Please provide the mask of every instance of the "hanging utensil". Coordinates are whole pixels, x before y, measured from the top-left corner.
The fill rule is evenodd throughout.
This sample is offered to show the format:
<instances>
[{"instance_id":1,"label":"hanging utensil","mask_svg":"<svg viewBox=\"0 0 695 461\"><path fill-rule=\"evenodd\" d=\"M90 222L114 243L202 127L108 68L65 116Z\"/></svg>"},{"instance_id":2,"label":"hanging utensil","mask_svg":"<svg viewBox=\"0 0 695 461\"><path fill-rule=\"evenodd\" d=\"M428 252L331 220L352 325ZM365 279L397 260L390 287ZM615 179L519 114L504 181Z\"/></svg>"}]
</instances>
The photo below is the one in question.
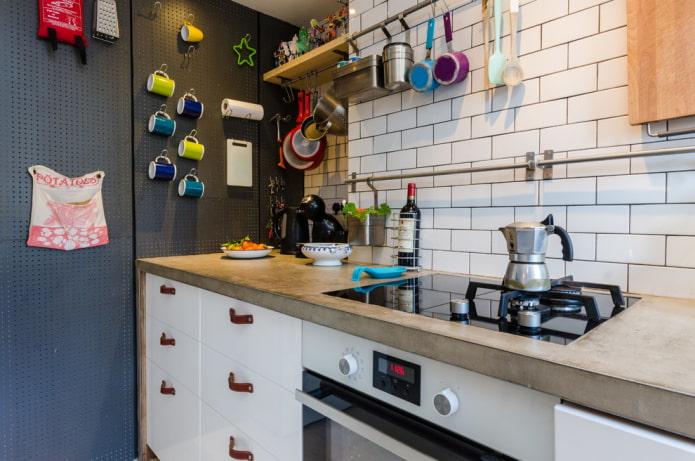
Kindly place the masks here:
<instances>
[{"instance_id":1,"label":"hanging utensil","mask_svg":"<svg viewBox=\"0 0 695 461\"><path fill-rule=\"evenodd\" d=\"M488 66L488 77L491 83L503 85L502 74L507 61L506 57L502 54L501 49L500 38L502 26L502 0L494 0L493 10L495 30L495 51L491 57L490 55Z\"/></svg>"},{"instance_id":2,"label":"hanging utensil","mask_svg":"<svg viewBox=\"0 0 695 461\"><path fill-rule=\"evenodd\" d=\"M483 29L484 60L484 89L487 90L490 88L490 82L488 76L489 47L489 11L488 7L489 3L489 0L481 0L482 9Z\"/></svg>"},{"instance_id":3,"label":"hanging utensil","mask_svg":"<svg viewBox=\"0 0 695 461\"><path fill-rule=\"evenodd\" d=\"M427 29L426 53L425 60L415 63L411 68L409 76L410 83L415 91L424 92L436 89L440 85L435 79L433 73L434 61L432 58L432 49L434 34L435 19L431 18L428 22Z\"/></svg>"},{"instance_id":4,"label":"hanging utensil","mask_svg":"<svg viewBox=\"0 0 695 461\"><path fill-rule=\"evenodd\" d=\"M312 161L322 154L326 144L326 140L322 137L318 140L308 140L303 134L301 128L306 120L311 116L310 112L311 100L311 92L307 91L304 95L304 109L302 121L300 124L300 129L296 130L292 136L290 145L295 156L299 159L305 161Z\"/></svg>"},{"instance_id":5,"label":"hanging utensil","mask_svg":"<svg viewBox=\"0 0 695 461\"><path fill-rule=\"evenodd\" d=\"M444 22L447 52L436 59L433 71L433 75L437 82L443 85L451 85L463 81L469 73L469 62L467 56L462 52L453 50L453 37L451 19L451 13L447 10L444 14L443 18Z\"/></svg>"},{"instance_id":6,"label":"hanging utensil","mask_svg":"<svg viewBox=\"0 0 695 461\"><path fill-rule=\"evenodd\" d=\"M519 0L510 0L510 32L511 42L510 59L503 71L502 78L504 83L508 86L515 86L519 84L523 81L523 71L518 61L516 38L517 39L518 22Z\"/></svg>"},{"instance_id":7,"label":"hanging utensil","mask_svg":"<svg viewBox=\"0 0 695 461\"><path fill-rule=\"evenodd\" d=\"M278 145L279 161L277 165L278 166L283 169L286 169L286 165L284 164L283 145L281 134L281 130L280 125L281 121L289 121L290 115L283 117L278 113L274 114L270 120L271 122L275 121L276 125L277 133L276 141Z\"/></svg>"}]
</instances>

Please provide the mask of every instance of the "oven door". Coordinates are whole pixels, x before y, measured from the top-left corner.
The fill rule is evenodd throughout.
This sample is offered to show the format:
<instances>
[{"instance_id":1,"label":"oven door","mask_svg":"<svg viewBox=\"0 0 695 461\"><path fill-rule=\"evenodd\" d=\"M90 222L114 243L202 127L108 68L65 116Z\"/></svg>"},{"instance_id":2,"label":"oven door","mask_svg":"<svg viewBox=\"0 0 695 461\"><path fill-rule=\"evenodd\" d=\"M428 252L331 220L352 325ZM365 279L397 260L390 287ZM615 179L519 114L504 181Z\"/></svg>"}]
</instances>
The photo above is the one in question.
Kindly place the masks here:
<instances>
[{"instance_id":1,"label":"oven door","mask_svg":"<svg viewBox=\"0 0 695 461\"><path fill-rule=\"evenodd\" d=\"M313 372L305 371L303 379L303 391L296 390L296 399L303 404L303 460L308 461L345 461L359 459L384 461L397 460L480 460L491 461L512 459L417 418L382 402L364 395Z\"/></svg>"}]
</instances>

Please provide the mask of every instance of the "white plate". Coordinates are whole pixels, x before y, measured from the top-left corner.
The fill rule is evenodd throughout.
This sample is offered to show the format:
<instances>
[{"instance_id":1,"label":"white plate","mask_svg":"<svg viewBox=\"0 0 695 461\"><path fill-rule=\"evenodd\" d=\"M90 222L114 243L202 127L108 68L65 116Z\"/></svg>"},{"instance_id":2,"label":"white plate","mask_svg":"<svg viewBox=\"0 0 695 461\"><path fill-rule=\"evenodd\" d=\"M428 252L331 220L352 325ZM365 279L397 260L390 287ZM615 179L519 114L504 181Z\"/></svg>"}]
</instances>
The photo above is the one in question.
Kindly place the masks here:
<instances>
[{"instance_id":1,"label":"white plate","mask_svg":"<svg viewBox=\"0 0 695 461\"><path fill-rule=\"evenodd\" d=\"M260 258L268 255L273 248L274 247L269 246L265 249L251 250L232 250L222 249L227 256L234 259L249 259Z\"/></svg>"}]
</instances>

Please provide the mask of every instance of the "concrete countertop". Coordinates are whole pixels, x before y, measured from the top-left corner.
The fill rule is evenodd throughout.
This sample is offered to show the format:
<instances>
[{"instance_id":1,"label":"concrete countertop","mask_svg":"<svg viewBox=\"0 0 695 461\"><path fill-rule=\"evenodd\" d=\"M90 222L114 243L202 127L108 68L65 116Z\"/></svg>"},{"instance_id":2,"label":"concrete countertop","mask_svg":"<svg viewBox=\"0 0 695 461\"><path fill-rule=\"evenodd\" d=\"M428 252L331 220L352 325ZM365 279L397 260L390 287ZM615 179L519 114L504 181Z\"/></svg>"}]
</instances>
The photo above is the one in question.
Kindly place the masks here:
<instances>
[{"instance_id":1,"label":"concrete countertop","mask_svg":"<svg viewBox=\"0 0 695 461\"><path fill-rule=\"evenodd\" d=\"M309 260L281 254L275 249L268 257L257 259L230 259L220 253L212 254L141 259L136 262L137 269L259 305L305 320L340 330L394 347L551 394L579 404L695 438L695 300L647 296L621 314L567 345L539 341L477 327L458 324L321 294L326 291L376 283L364 275L361 282L350 281L355 262L333 267L316 267ZM422 271L420 275L434 272Z\"/></svg>"}]
</instances>

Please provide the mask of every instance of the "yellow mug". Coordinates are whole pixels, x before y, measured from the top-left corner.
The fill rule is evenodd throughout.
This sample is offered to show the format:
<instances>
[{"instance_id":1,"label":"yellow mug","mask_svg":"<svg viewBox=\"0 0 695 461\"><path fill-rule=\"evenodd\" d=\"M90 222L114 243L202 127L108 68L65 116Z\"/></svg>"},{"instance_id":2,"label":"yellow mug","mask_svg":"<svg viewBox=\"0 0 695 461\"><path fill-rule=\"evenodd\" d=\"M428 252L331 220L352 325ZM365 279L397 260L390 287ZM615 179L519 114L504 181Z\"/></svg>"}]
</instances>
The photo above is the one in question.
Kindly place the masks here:
<instances>
[{"instance_id":1,"label":"yellow mug","mask_svg":"<svg viewBox=\"0 0 695 461\"><path fill-rule=\"evenodd\" d=\"M147 91L164 96L169 97L173 95L175 88L175 81L169 78L165 72L161 70L158 70L149 75L147 83Z\"/></svg>"},{"instance_id":2,"label":"yellow mug","mask_svg":"<svg viewBox=\"0 0 695 461\"><path fill-rule=\"evenodd\" d=\"M184 41L189 42L198 42L202 40L204 35L202 31L198 28L192 25L189 21L185 21L181 29L181 36Z\"/></svg>"},{"instance_id":3,"label":"yellow mug","mask_svg":"<svg viewBox=\"0 0 695 461\"><path fill-rule=\"evenodd\" d=\"M190 159L195 160L202 160L204 153L204 145L199 143L197 139L194 137L195 133L194 129L189 135L179 142L178 151L178 155L181 157Z\"/></svg>"}]
</instances>

